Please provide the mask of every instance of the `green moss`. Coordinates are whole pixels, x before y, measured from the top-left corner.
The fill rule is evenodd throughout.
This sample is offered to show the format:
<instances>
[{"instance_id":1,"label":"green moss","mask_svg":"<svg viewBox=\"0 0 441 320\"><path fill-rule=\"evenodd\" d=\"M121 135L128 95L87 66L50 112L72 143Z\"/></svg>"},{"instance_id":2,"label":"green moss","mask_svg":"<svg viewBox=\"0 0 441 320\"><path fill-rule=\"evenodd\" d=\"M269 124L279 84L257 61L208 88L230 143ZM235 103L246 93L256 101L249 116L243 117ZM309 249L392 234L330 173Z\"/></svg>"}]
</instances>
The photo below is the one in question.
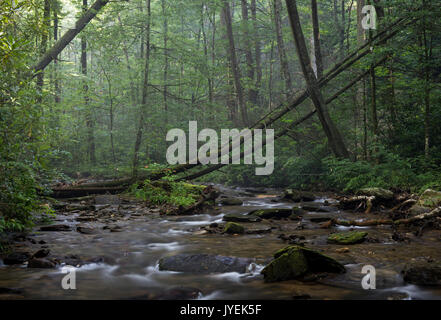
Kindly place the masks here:
<instances>
[{"instance_id":1,"label":"green moss","mask_svg":"<svg viewBox=\"0 0 441 320\"><path fill-rule=\"evenodd\" d=\"M233 234L242 234L245 232L245 228L241 225L237 223L233 222L229 222L225 225L224 232L224 233Z\"/></svg>"},{"instance_id":2,"label":"green moss","mask_svg":"<svg viewBox=\"0 0 441 320\"><path fill-rule=\"evenodd\" d=\"M343 273L345 270L344 266L333 259L314 250L299 246L288 246L277 251L274 255L274 260L263 269L262 272L266 282L282 281L287 280L300 278L308 273L321 272Z\"/></svg>"},{"instance_id":3,"label":"green moss","mask_svg":"<svg viewBox=\"0 0 441 320\"><path fill-rule=\"evenodd\" d=\"M305 274L308 270L308 264L306 259L301 250L297 248L293 248L295 249L286 250L280 253L275 260L274 260L262 270L262 274L263 274L266 282L272 282L288 280L297 278Z\"/></svg>"},{"instance_id":4,"label":"green moss","mask_svg":"<svg viewBox=\"0 0 441 320\"><path fill-rule=\"evenodd\" d=\"M147 180L141 185L135 184L130 187L129 192L137 198L151 203L156 205L167 204L171 204L177 206L189 206L195 203L200 197L206 186L202 185L195 185L183 182L163 181L153 181Z\"/></svg>"},{"instance_id":5,"label":"green moss","mask_svg":"<svg viewBox=\"0 0 441 320\"><path fill-rule=\"evenodd\" d=\"M438 206L441 205L441 192L430 189L426 189L420 197L418 203L420 206L433 208Z\"/></svg>"},{"instance_id":6,"label":"green moss","mask_svg":"<svg viewBox=\"0 0 441 320\"><path fill-rule=\"evenodd\" d=\"M348 245L349 244L355 244L363 242L368 234L367 232L362 232L352 231L354 232L339 233L333 234L328 237L328 242L331 243Z\"/></svg>"}]
</instances>

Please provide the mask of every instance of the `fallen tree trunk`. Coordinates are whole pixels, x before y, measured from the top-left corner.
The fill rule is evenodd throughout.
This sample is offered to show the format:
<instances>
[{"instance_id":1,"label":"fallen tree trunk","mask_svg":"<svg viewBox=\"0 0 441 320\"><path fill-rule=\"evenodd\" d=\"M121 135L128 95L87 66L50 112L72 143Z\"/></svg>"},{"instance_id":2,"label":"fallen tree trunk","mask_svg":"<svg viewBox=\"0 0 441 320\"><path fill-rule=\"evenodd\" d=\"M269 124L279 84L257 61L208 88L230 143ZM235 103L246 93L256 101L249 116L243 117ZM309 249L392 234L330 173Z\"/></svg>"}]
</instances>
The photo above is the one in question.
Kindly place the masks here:
<instances>
[{"instance_id":1,"label":"fallen tree trunk","mask_svg":"<svg viewBox=\"0 0 441 320\"><path fill-rule=\"evenodd\" d=\"M335 225L348 226L367 226L390 225L407 225L422 221L427 220L441 216L441 206L428 213L421 214L410 218L404 219L395 220L387 219L376 219L360 221L361 220L349 220L335 219L331 220L331 224Z\"/></svg>"},{"instance_id":2,"label":"fallen tree trunk","mask_svg":"<svg viewBox=\"0 0 441 320\"><path fill-rule=\"evenodd\" d=\"M122 186L117 187L80 187L58 188L53 188L52 191L51 197L56 198L68 198L81 197L90 195L95 194L104 194L109 193L113 194L122 192L127 188Z\"/></svg>"}]
</instances>

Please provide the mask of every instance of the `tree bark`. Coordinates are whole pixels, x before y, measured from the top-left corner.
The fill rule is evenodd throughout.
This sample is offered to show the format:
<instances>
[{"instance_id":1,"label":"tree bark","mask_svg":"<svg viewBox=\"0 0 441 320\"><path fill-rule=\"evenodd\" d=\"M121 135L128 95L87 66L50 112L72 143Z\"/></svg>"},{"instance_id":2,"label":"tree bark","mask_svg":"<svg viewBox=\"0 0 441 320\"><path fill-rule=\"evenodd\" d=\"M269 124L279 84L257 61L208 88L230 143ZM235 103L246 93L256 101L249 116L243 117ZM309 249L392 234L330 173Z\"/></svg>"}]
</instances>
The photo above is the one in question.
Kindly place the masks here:
<instances>
[{"instance_id":1,"label":"tree bark","mask_svg":"<svg viewBox=\"0 0 441 320\"><path fill-rule=\"evenodd\" d=\"M306 82L309 93L317 111L321 123L327 137L332 150L337 157L345 158L349 158L349 153L347 150L343 140L338 130L330 117L316 78L312 69L310 60L301 26L298 13L296 0L286 0L287 7L290 21L299 59Z\"/></svg>"},{"instance_id":2,"label":"tree bark","mask_svg":"<svg viewBox=\"0 0 441 320\"><path fill-rule=\"evenodd\" d=\"M253 24L254 32L253 31L255 50L256 75L255 89L257 94L256 99L257 100L259 94L259 90L261 85L262 79L261 53L261 43L259 39L259 35L257 21L257 9L256 0L251 0L251 8Z\"/></svg>"}]
</instances>

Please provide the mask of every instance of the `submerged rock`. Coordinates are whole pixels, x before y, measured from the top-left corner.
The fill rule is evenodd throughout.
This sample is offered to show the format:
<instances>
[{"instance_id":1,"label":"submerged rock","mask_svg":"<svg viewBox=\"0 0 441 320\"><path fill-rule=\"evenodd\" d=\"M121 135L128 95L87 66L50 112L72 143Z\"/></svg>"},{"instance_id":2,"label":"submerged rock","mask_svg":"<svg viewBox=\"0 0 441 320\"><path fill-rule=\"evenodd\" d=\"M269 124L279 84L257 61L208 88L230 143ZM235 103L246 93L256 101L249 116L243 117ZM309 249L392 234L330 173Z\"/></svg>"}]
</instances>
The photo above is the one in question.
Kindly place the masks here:
<instances>
[{"instance_id":1,"label":"submerged rock","mask_svg":"<svg viewBox=\"0 0 441 320\"><path fill-rule=\"evenodd\" d=\"M293 212L292 208L289 209L285 208L272 208L268 209L260 209L252 211L247 215L256 216L263 219L276 219L287 218L291 216Z\"/></svg>"},{"instance_id":2,"label":"submerged rock","mask_svg":"<svg viewBox=\"0 0 441 320\"><path fill-rule=\"evenodd\" d=\"M223 205L227 205L232 206L237 205L239 206L243 204L243 201L241 199L233 198L223 198L225 199L221 199L220 202Z\"/></svg>"},{"instance_id":3,"label":"submerged rock","mask_svg":"<svg viewBox=\"0 0 441 320\"><path fill-rule=\"evenodd\" d=\"M159 270L164 271L176 271L181 272L202 273L206 274L211 273L222 273L231 272L246 273L248 267L252 260L247 258L229 257L216 255L200 254L178 254L178 255L162 258L159 262Z\"/></svg>"},{"instance_id":4,"label":"submerged rock","mask_svg":"<svg viewBox=\"0 0 441 320\"><path fill-rule=\"evenodd\" d=\"M229 222L260 222L261 220L261 218L254 215L247 215L232 213L231 213L223 216L223 220Z\"/></svg>"},{"instance_id":5,"label":"submerged rock","mask_svg":"<svg viewBox=\"0 0 441 320\"><path fill-rule=\"evenodd\" d=\"M411 263L407 264L402 271L404 281L417 285L432 286L441 286L441 262L430 262L424 261L420 262Z\"/></svg>"},{"instance_id":6,"label":"submerged rock","mask_svg":"<svg viewBox=\"0 0 441 320\"><path fill-rule=\"evenodd\" d=\"M368 233L366 232L353 231L351 232L339 233L331 234L328 238L328 243L340 244L347 245L361 243L366 240Z\"/></svg>"},{"instance_id":7,"label":"submerged rock","mask_svg":"<svg viewBox=\"0 0 441 320\"><path fill-rule=\"evenodd\" d=\"M316 251L299 246L289 246L277 251L274 255L274 260L263 269L261 273L263 274L266 282L272 282L289 280L294 279L300 279L309 274L330 272L331 273L345 273L345 267L333 259L322 254Z\"/></svg>"},{"instance_id":8,"label":"submerged rock","mask_svg":"<svg viewBox=\"0 0 441 320\"><path fill-rule=\"evenodd\" d=\"M295 190L291 189L286 189L282 197L285 199L290 200L294 202L302 202L300 201L306 202L310 202L315 200L316 198L311 192Z\"/></svg>"},{"instance_id":9,"label":"submerged rock","mask_svg":"<svg viewBox=\"0 0 441 320\"><path fill-rule=\"evenodd\" d=\"M245 228L241 225L237 223L233 222L228 222L225 226L224 230L223 231L224 233L233 234L242 234L245 232Z\"/></svg>"},{"instance_id":10,"label":"submerged rock","mask_svg":"<svg viewBox=\"0 0 441 320\"><path fill-rule=\"evenodd\" d=\"M357 195L370 196L375 196L377 199L382 200L391 200L394 198L394 194L392 191L381 188L374 187L372 188L366 188L360 189L357 193Z\"/></svg>"}]
</instances>

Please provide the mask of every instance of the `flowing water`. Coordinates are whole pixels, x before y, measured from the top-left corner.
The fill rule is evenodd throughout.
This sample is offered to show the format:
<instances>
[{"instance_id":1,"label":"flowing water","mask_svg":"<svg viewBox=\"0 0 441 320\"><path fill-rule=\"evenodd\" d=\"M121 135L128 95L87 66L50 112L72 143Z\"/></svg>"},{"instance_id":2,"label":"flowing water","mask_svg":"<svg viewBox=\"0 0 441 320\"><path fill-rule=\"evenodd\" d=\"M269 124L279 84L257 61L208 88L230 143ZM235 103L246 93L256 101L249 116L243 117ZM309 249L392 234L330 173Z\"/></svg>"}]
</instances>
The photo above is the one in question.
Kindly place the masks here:
<instances>
[{"instance_id":1,"label":"flowing water","mask_svg":"<svg viewBox=\"0 0 441 320\"><path fill-rule=\"evenodd\" d=\"M92 263L81 266L76 273L76 290L63 290L60 283L64 275L61 266L55 269L34 269L23 266L4 266L0 259L0 287L19 288L26 299L144 299L181 298L175 290L199 292L196 299L291 299L295 296L306 294L315 299L441 299L440 288L421 287L404 284L400 272L404 264L414 258L423 257L441 258L439 231L430 231L408 243L391 241L391 227L366 228L370 237L379 241L349 246L349 253L337 253L342 246L326 244L326 239L330 232L348 229L342 227L323 229L308 219L324 214L311 212L304 217L302 230L298 229L299 221L277 220L243 224L248 228L257 228L267 225L273 228L271 233L235 236L200 232L201 228L215 222L221 223L223 215L229 213L246 213L258 208L291 208L293 203L275 200L280 190L267 190L263 193L248 194L245 190L220 187L224 193L244 200L243 206L219 206L202 214L190 216L161 216L156 212L148 212L141 206L132 206L125 218L116 223L122 227L122 232L110 232L102 230L103 222L88 222L100 233L87 235L75 231L63 232L45 232L35 231L32 237L37 243L43 239L47 243L52 255L104 256L111 258L109 263ZM281 234L303 235L306 239L306 246L319 250L345 264L347 274L333 275L319 281L310 282L290 281L274 283L265 283L260 271L276 250L288 244L277 237ZM249 265L248 273L198 274L158 271L158 259L178 253L201 253L253 258L256 262ZM361 268L367 264L375 266L377 273L376 290L363 290L361 284L362 277ZM57 215L57 222L76 226L76 212ZM337 211L329 214L340 217L350 217L353 213ZM322 203L334 201L324 196L314 202ZM38 250L41 246L34 243L32 250Z\"/></svg>"}]
</instances>

